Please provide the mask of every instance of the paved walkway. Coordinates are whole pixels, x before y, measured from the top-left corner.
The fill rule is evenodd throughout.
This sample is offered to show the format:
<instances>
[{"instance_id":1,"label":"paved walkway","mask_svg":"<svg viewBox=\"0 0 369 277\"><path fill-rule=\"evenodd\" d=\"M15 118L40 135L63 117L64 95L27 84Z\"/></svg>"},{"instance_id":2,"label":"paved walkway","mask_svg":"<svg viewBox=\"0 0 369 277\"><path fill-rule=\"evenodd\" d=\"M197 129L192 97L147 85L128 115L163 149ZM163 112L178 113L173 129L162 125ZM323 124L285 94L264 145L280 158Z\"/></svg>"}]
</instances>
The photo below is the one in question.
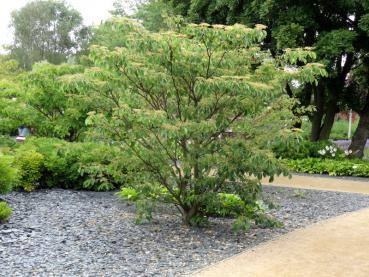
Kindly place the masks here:
<instances>
[{"instance_id":1,"label":"paved walkway","mask_svg":"<svg viewBox=\"0 0 369 277\"><path fill-rule=\"evenodd\" d=\"M287 177L277 177L271 185L266 178L263 180L263 184L283 187L287 187L307 189L324 190L346 192L356 193L369 194L369 177L367 182L364 178L353 179L349 179L328 177L322 177L299 175L293 175L291 179Z\"/></svg>"},{"instance_id":2,"label":"paved walkway","mask_svg":"<svg viewBox=\"0 0 369 277\"><path fill-rule=\"evenodd\" d=\"M369 209L364 209L311 225L306 228L291 232L276 239L263 244L195 273L193 277L286 277L356 277L369 277ZM369 193L369 182L304 176L296 176L291 180L284 178L277 178L273 185L312 189L333 190L346 192Z\"/></svg>"}]
</instances>

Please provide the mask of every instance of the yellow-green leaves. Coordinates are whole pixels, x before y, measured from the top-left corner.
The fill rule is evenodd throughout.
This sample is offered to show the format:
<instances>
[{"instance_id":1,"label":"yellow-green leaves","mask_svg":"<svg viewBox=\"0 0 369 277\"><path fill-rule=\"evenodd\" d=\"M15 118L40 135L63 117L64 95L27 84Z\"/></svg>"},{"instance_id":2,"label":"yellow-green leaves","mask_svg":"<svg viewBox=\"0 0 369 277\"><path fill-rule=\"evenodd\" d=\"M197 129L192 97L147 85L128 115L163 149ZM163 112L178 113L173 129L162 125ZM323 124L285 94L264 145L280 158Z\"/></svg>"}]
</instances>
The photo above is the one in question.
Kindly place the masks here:
<instances>
[{"instance_id":1,"label":"yellow-green leaves","mask_svg":"<svg viewBox=\"0 0 369 277\"><path fill-rule=\"evenodd\" d=\"M161 33L149 33L137 25L117 23L124 42L122 46L114 49L104 46L94 46L91 51L91 58L100 69L93 68L87 73L105 83L104 87L110 87L110 95L104 92L97 95L99 102L113 99L113 107L107 112L100 111L91 115L87 121L99 139L119 143L124 151L133 155L140 163L141 172L136 172L132 179L132 187L158 182L171 196L170 201L179 207L187 224L194 215L201 213L200 207L205 198L223 189L230 180L255 185L255 192L262 177L278 175L284 172L278 165L267 146L293 125L294 117L291 111L294 102L284 94L285 84L292 81L313 82L323 69L320 65L311 64L304 67L298 65L315 59L315 55L307 49L287 50L283 57L274 59L268 51L262 51L260 42L266 37L265 26L259 25L251 28L238 24L232 26L201 24L187 24L179 20L172 31ZM288 72L287 68L293 68L293 72ZM251 197L247 193L241 197Z\"/></svg>"}]
</instances>

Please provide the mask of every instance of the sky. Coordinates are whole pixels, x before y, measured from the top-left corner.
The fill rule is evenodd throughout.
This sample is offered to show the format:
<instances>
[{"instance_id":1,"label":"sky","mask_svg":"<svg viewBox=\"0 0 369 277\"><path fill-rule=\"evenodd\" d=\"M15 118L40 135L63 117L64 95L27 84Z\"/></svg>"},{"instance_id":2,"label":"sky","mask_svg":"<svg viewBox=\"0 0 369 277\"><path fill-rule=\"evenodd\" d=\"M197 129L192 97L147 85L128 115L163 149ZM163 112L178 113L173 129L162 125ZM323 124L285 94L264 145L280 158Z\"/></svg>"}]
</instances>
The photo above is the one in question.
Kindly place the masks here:
<instances>
[{"instance_id":1,"label":"sky","mask_svg":"<svg viewBox=\"0 0 369 277\"><path fill-rule=\"evenodd\" d=\"M112 10L114 0L65 0L65 2L69 4L81 13L84 20L85 25L99 24L103 20L109 18L109 10ZM8 44L12 42L12 33L9 27L10 19L10 15L13 10L23 7L27 3L32 1L30 0L0 0L1 5L0 10L0 45Z\"/></svg>"}]
</instances>

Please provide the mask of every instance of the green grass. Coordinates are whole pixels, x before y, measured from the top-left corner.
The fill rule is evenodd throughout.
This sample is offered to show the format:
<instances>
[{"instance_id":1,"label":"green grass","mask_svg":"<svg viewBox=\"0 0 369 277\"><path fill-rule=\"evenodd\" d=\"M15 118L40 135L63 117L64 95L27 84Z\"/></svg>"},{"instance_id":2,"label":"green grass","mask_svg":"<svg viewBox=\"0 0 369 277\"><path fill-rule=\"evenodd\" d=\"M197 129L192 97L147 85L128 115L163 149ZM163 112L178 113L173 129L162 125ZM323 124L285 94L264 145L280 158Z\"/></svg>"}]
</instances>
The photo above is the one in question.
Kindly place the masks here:
<instances>
[{"instance_id":1,"label":"green grass","mask_svg":"<svg viewBox=\"0 0 369 277\"><path fill-rule=\"evenodd\" d=\"M348 121L344 120L336 120L332 128L330 139L337 140L349 139L348 138L348 125L349 125ZM309 121L304 121L302 125L302 128L304 132L304 136L308 138L310 134L311 128L311 122ZM352 125L352 129L351 136L353 135L357 127L358 123L358 118Z\"/></svg>"}]
</instances>

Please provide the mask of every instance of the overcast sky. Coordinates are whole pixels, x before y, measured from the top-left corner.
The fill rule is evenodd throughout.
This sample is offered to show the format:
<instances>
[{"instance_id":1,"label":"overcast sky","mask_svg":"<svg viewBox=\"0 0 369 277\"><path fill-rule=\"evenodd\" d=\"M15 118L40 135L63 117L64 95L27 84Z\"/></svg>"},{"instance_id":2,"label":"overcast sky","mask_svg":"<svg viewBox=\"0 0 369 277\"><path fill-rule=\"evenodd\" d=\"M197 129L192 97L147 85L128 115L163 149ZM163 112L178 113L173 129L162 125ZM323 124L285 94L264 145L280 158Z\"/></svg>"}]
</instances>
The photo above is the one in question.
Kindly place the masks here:
<instances>
[{"instance_id":1,"label":"overcast sky","mask_svg":"<svg viewBox=\"0 0 369 277\"><path fill-rule=\"evenodd\" d=\"M108 11L112 9L114 0L65 0L69 4L81 13L84 19L84 25L98 24L102 20L106 19L110 16ZM23 7L27 3L32 1L30 0L0 0L1 4L0 11L0 45L7 44L11 43L12 39L12 33L8 26L10 22L10 13L14 10Z\"/></svg>"}]
</instances>

